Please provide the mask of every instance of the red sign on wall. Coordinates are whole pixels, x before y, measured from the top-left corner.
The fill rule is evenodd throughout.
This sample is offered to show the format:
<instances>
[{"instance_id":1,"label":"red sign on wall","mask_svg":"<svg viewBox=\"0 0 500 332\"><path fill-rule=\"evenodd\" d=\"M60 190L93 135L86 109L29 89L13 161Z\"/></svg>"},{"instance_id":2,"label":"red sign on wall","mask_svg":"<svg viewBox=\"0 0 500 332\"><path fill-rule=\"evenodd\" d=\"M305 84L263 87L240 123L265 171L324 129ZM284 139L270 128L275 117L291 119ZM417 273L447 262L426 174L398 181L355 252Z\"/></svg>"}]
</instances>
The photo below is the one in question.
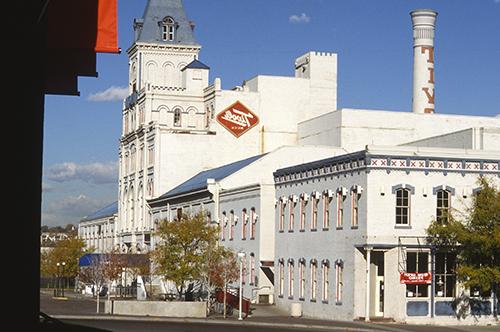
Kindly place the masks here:
<instances>
[{"instance_id":1,"label":"red sign on wall","mask_svg":"<svg viewBox=\"0 0 500 332\"><path fill-rule=\"evenodd\" d=\"M233 104L218 114L216 118L218 122L236 137L239 137L253 127L258 124L259 120L257 116L241 103L238 101Z\"/></svg>"},{"instance_id":2,"label":"red sign on wall","mask_svg":"<svg viewBox=\"0 0 500 332\"><path fill-rule=\"evenodd\" d=\"M419 273L401 272L400 273L400 283L403 284L431 284L432 280L432 276L430 272Z\"/></svg>"}]
</instances>

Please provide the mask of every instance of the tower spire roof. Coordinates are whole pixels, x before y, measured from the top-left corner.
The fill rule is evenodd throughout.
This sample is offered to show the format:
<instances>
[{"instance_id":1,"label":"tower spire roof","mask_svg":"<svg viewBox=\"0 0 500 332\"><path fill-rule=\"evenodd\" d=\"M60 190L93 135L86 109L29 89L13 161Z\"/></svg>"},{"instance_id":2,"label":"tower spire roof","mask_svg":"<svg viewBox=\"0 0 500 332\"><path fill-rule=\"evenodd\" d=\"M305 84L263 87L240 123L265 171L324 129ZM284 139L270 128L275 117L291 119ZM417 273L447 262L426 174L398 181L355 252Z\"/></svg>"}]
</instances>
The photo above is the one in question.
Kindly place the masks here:
<instances>
[{"instance_id":1,"label":"tower spire roof","mask_svg":"<svg viewBox=\"0 0 500 332\"><path fill-rule=\"evenodd\" d=\"M142 19L134 19L134 29L136 32L136 42L144 42L168 44L193 45L199 45L194 37L193 31L194 25L187 19L182 2L182 0L148 0Z\"/></svg>"}]
</instances>

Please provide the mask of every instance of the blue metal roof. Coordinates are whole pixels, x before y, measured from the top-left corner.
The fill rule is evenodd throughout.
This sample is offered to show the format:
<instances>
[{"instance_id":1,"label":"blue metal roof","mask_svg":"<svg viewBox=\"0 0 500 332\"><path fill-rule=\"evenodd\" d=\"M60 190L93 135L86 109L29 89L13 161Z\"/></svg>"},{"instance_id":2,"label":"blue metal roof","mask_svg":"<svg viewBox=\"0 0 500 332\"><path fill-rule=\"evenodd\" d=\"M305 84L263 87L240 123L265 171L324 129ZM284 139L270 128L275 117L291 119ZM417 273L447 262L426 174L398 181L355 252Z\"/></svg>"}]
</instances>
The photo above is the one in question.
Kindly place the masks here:
<instances>
[{"instance_id":1,"label":"blue metal roof","mask_svg":"<svg viewBox=\"0 0 500 332\"><path fill-rule=\"evenodd\" d=\"M193 30L190 22L187 18L181 0L149 0L146 6L143 18L135 21L139 24L136 41L143 42L148 42L166 44L198 45L194 37ZM171 17L175 23L175 29L174 40L170 41L165 41L162 37L162 24L161 24L166 17Z\"/></svg>"},{"instance_id":2,"label":"blue metal roof","mask_svg":"<svg viewBox=\"0 0 500 332\"><path fill-rule=\"evenodd\" d=\"M118 202L115 202L95 212L90 215L83 218L82 221L85 221L94 220L106 217L111 216L118 213Z\"/></svg>"},{"instance_id":3,"label":"blue metal roof","mask_svg":"<svg viewBox=\"0 0 500 332\"><path fill-rule=\"evenodd\" d=\"M179 194L186 193L207 188L207 179L214 179L217 181L221 180L243 168L257 160L263 157L266 154L262 154L245 159L234 162L230 164L225 165L205 171L199 173L193 177L159 197L159 199L171 197Z\"/></svg>"},{"instance_id":4,"label":"blue metal roof","mask_svg":"<svg viewBox=\"0 0 500 332\"><path fill-rule=\"evenodd\" d=\"M183 68L180 70L183 71L188 68L197 69L210 69L210 67L209 67L203 63L198 60L194 59L196 60L194 60Z\"/></svg>"}]
</instances>

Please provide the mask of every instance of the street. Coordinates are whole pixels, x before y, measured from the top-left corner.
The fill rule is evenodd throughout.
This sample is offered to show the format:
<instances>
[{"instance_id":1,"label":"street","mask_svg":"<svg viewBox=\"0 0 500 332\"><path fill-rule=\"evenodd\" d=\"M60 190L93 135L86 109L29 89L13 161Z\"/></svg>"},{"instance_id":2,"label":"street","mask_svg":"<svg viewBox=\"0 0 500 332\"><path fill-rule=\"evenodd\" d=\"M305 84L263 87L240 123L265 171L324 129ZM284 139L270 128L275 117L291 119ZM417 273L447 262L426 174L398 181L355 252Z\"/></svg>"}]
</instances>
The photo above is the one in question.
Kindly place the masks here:
<instances>
[{"instance_id":1,"label":"street","mask_svg":"<svg viewBox=\"0 0 500 332\"><path fill-rule=\"evenodd\" d=\"M237 315L224 319L220 317L210 317L206 319L195 319L116 316L103 314L104 304L101 300L100 314L96 314L96 303L95 299L68 292L66 299L53 299L51 291L40 291L40 303L41 311L53 317L68 323L100 328L118 332L123 331L161 331L176 332L199 331L216 331L220 332L229 331L257 331L261 332L270 331L346 331L369 332L387 331L392 332L427 332L431 331L460 332L468 331L481 332L500 331L499 326L471 327L466 326L460 327L448 327L398 324L394 323L369 323L353 321L331 321L303 318L293 318L277 310L274 306L258 307L254 310L254 314L242 321L237 321Z\"/></svg>"}]
</instances>

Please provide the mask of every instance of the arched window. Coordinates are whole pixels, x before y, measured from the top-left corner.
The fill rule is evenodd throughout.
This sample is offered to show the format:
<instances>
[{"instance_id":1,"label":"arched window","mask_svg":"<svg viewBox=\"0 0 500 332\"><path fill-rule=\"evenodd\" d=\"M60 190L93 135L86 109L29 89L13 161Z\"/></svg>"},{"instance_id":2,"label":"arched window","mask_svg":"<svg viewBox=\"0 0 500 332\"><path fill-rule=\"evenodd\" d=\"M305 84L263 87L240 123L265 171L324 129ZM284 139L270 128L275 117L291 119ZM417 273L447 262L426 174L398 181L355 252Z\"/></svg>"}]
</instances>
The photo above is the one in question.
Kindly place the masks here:
<instances>
[{"instance_id":1,"label":"arched window","mask_svg":"<svg viewBox=\"0 0 500 332\"><path fill-rule=\"evenodd\" d=\"M181 122L181 110L180 108L176 108L175 110L174 108L174 119L173 123L175 127L181 127L182 123Z\"/></svg>"},{"instance_id":2,"label":"arched window","mask_svg":"<svg viewBox=\"0 0 500 332\"><path fill-rule=\"evenodd\" d=\"M163 19L162 24L162 37L163 41L173 41L175 37L175 22L172 17L167 16Z\"/></svg>"}]
</instances>

